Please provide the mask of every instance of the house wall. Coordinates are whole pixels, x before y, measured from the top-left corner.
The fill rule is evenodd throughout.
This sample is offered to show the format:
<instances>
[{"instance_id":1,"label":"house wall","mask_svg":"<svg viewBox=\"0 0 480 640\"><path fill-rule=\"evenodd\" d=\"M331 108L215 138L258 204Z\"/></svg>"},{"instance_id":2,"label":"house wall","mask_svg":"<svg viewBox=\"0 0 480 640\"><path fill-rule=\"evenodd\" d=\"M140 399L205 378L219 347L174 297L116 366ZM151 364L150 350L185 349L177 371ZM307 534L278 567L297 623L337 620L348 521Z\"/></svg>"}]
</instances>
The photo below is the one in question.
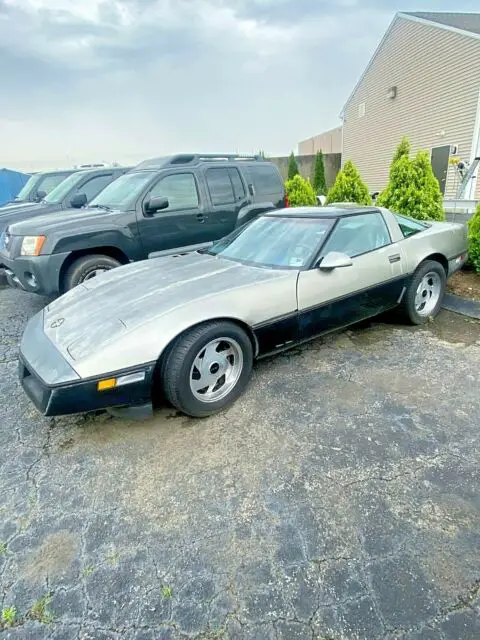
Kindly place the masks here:
<instances>
[{"instance_id":1,"label":"house wall","mask_svg":"<svg viewBox=\"0 0 480 640\"><path fill-rule=\"evenodd\" d=\"M325 177L327 188L330 188L334 182L341 165L341 154L324 154L323 159L324 159ZM302 177L307 178L312 182L313 178L314 164L316 155L304 155L296 157L299 172ZM274 162L278 167L285 181L288 176L288 170L289 156L283 157L268 158L268 160Z\"/></svg>"},{"instance_id":2,"label":"house wall","mask_svg":"<svg viewBox=\"0 0 480 640\"><path fill-rule=\"evenodd\" d=\"M320 150L324 153L341 153L342 149L342 128L341 126L325 132L312 137L306 140L302 141L298 144L298 155L314 155Z\"/></svg>"},{"instance_id":3,"label":"house wall","mask_svg":"<svg viewBox=\"0 0 480 640\"><path fill-rule=\"evenodd\" d=\"M371 192L383 189L387 182L390 163L396 146L404 135L410 138L413 151L451 144L458 144L460 158L470 161L480 86L480 40L415 21L397 17L345 109L344 120L342 162L351 159L358 167ZM447 181L446 196L454 196L458 183L456 169L450 166ZM386 93L391 86L397 86L397 97L391 100ZM477 192L480 198L480 188L477 184Z\"/></svg>"}]
</instances>

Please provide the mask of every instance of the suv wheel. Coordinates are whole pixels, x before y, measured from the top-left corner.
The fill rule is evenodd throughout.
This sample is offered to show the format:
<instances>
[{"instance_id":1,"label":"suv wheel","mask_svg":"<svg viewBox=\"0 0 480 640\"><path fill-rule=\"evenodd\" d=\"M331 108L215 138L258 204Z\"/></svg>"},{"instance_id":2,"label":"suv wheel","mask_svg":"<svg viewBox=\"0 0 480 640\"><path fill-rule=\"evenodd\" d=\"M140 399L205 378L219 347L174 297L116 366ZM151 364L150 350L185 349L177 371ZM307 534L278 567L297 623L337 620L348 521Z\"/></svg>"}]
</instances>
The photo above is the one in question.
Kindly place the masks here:
<instances>
[{"instance_id":1,"label":"suv wheel","mask_svg":"<svg viewBox=\"0 0 480 640\"><path fill-rule=\"evenodd\" d=\"M117 267L122 264L113 258L105 255L90 255L78 259L69 266L64 279L64 291L68 291L81 283L94 277L102 273Z\"/></svg>"},{"instance_id":2,"label":"suv wheel","mask_svg":"<svg viewBox=\"0 0 480 640\"><path fill-rule=\"evenodd\" d=\"M229 322L212 322L192 329L179 338L170 349L162 367L162 381L166 397L172 405L184 413L193 417L205 417L219 411L237 399L245 389L250 379L253 361L253 349L249 336L238 326Z\"/></svg>"}]
</instances>

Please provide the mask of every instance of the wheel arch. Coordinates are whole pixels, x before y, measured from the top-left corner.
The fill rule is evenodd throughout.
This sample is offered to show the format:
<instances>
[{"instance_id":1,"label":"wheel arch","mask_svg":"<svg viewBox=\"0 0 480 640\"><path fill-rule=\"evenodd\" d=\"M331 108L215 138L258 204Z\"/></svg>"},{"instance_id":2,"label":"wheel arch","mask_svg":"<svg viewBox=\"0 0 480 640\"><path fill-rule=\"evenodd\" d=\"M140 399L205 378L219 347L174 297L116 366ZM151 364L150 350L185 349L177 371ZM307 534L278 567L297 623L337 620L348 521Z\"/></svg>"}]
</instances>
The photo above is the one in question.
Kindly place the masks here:
<instances>
[{"instance_id":1,"label":"wheel arch","mask_svg":"<svg viewBox=\"0 0 480 640\"><path fill-rule=\"evenodd\" d=\"M71 265L77 260L83 257L97 255L104 255L112 258L118 261L123 265L128 264L130 261L127 255L122 251L116 247L112 246L102 246L98 247L95 247L73 251L70 254L63 263L59 275L59 291L64 293L64 279L67 272Z\"/></svg>"},{"instance_id":2,"label":"wheel arch","mask_svg":"<svg viewBox=\"0 0 480 640\"><path fill-rule=\"evenodd\" d=\"M157 360L157 368L161 367L161 364L165 359L172 348L178 340L188 332L201 326L217 322L229 322L244 330L251 342L255 359L256 355L257 356L259 348L258 342L253 330L246 322L238 318L225 315L219 315L221 316L214 317L194 323L185 328L179 333L173 337L163 349Z\"/></svg>"},{"instance_id":3,"label":"wheel arch","mask_svg":"<svg viewBox=\"0 0 480 640\"><path fill-rule=\"evenodd\" d=\"M448 260L445 255L437 252L430 254L423 258L423 259L417 266L417 268L422 264L428 261L435 261L441 264L445 271L446 276L448 276L449 266Z\"/></svg>"}]
</instances>

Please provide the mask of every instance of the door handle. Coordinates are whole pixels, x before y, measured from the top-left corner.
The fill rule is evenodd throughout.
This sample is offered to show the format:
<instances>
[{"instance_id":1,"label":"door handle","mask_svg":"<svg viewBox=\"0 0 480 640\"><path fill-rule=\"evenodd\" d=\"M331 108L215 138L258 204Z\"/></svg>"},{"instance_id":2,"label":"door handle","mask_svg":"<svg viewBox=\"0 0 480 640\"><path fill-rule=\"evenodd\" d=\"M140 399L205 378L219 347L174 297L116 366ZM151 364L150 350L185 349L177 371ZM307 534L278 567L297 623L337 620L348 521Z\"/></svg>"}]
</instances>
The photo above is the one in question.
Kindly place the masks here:
<instances>
[{"instance_id":1,"label":"door handle","mask_svg":"<svg viewBox=\"0 0 480 640\"><path fill-rule=\"evenodd\" d=\"M198 222L203 223L208 219L208 216L207 216L202 213L198 213L197 215L196 213L196 218Z\"/></svg>"},{"instance_id":2,"label":"door handle","mask_svg":"<svg viewBox=\"0 0 480 640\"><path fill-rule=\"evenodd\" d=\"M400 254L389 255L389 262L391 263L395 263L401 261L401 258Z\"/></svg>"}]
</instances>

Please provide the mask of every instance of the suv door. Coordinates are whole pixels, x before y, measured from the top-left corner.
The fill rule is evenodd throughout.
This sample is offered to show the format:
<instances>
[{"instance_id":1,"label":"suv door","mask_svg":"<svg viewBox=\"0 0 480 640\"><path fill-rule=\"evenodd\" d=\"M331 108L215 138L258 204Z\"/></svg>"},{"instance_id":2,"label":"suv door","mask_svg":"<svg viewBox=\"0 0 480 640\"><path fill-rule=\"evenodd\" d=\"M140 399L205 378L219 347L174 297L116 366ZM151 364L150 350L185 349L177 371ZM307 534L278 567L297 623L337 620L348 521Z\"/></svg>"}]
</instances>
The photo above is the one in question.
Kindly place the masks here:
<instances>
[{"instance_id":1,"label":"suv door","mask_svg":"<svg viewBox=\"0 0 480 640\"><path fill-rule=\"evenodd\" d=\"M154 183L139 203L137 207L137 215L138 227L145 256L154 251L159 251L201 243L205 241L205 215L199 192L196 176L190 171L183 171L163 175ZM147 213L145 205L151 198L166 197L169 203L168 207L155 213Z\"/></svg>"},{"instance_id":2,"label":"suv door","mask_svg":"<svg viewBox=\"0 0 480 640\"><path fill-rule=\"evenodd\" d=\"M255 203L272 202L276 208L283 208L285 205L285 190L283 181L277 166L270 162L256 162L248 165L249 183L249 189Z\"/></svg>"},{"instance_id":3,"label":"suv door","mask_svg":"<svg viewBox=\"0 0 480 640\"><path fill-rule=\"evenodd\" d=\"M235 228L239 212L248 202L246 186L237 167L211 167L204 170L205 183L211 204L206 224L208 228L209 240L215 240L225 236L232 232Z\"/></svg>"},{"instance_id":4,"label":"suv door","mask_svg":"<svg viewBox=\"0 0 480 640\"><path fill-rule=\"evenodd\" d=\"M382 214L377 212L348 216L339 219L332 233L321 250L319 261L332 251L344 253L352 258L352 266L336 268L328 271L315 267L310 270L300 272L297 291L299 315L299 330L301 339L307 339L329 330L350 324L375 315L396 305L401 295L405 279L402 263L394 258L398 253L398 247L392 245L389 232Z\"/></svg>"}]
</instances>

